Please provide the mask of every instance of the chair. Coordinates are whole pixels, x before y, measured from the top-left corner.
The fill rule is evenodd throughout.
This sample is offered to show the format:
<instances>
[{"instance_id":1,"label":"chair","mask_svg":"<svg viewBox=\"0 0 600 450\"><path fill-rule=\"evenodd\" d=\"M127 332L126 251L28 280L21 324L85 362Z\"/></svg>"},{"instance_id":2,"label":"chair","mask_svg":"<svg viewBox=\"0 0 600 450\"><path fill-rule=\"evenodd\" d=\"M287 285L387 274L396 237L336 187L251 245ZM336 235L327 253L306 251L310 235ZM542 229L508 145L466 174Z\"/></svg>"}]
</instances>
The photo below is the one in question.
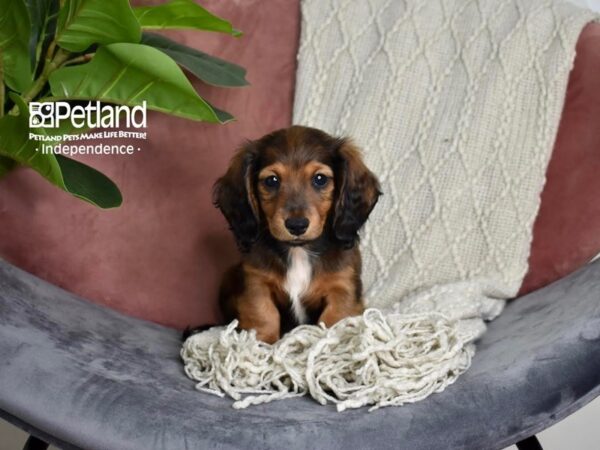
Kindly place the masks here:
<instances>
[{"instance_id":1,"label":"chair","mask_svg":"<svg viewBox=\"0 0 600 450\"><path fill-rule=\"evenodd\" d=\"M452 387L419 403L367 412L363 409L337 413L333 406L324 407L305 397L239 410L231 409L231 401L196 392L192 381L185 377L179 357L180 335L176 330L126 316L83 300L5 262L0 262L0 416L33 435L25 448L40 449L51 443L65 449L180 449L184 448L337 449L501 449L516 442L521 450L539 448L531 436L557 422L589 402L600 393L600 262L592 263L561 280L511 302L480 341L472 366Z\"/></svg>"},{"instance_id":2,"label":"chair","mask_svg":"<svg viewBox=\"0 0 600 450\"><path fill-rule=\"evenodd\" d=\"M481 339L471 368L445 391L416 404L367 413L364 409L336 413L333 407L322 407L306 397L238 410L231 409L229 401L194 391L194 383L185 377L179 357L180 331L128 316L73 295L0 259L0 416L31 434L26 449L42 449L50 443L62 448L109 449L251 448L270 449L370 449L501 449L515 442L522 450L541 448L533 435L566 417L600 394L600 262L589 264L572 274L512 301ZM581 99L594 93L599 97L597 70L600 66L600 24L588 33L587 47L577 54L588 54L578 76L586 79L570 91L572 115L562 114L569 127L561 125L534 234L530 272L521 293L528 292L571 271L598 249L597 222L581 220L581 215L561 219L563 228L588 226L583 244L588 254L571 251L577 244L556 232L558 226L549 220L575 203L586 209L600 188L593 164L580 164L588 175L577 174L565 185L563 173L574 168L558 160L557 150L579 161L585 158L585 149L598 148L600 133L581 133L597 124L600 101L592 102L583 119ZM35 256L48 253L41 230L76 235L78 225L57 220L55 212L67 210L75 216L84 214L93 225L109 223L63 197L55 201L55 193L30 182L29 194L43 196L43 208L32 208L24 192L5 187L0 196L0 217L20 205L22 214L2 222L2 229L11 239L0 239L0 254L23 267L45 268L49 261ZM293 67L281 55L288 54L292 62L296 43L293 32L288 36L289 46L276 54L272 41L281 45L281 32L294 28L292 22L282 25L281 18L291 10L289 0L279 0L268 11L269 21L255 11L254 4L229 6L238 11L241 28L257 35L248 41L254 52L273 51L268 57L280 66L261 65L265 79L269 71L281 77L283 67L293 76ZM289 96L288 103L266 117L251 114L237 124L245 129L210 129L199 127L191 146L212 131L218 148L226 148L251 129L260 134L289 121L292 83L289 79L274 92L274 81L259 79L242 105L252 100L257 110ZM196 316L190 313L197 291L215 289L202 283L202 288L174 293L190 299L166 318L162 305L152 305L152 320L174 325L197 324ZM140 171L126 173L131 180L172 161L157 151L139 159ZM171 145L172 136L165 131L192 132L188 124L166 122L151 146ZM53 250L57 261L89 239L84 228L76 238ZM69 289L90 289L90 278L67 271L53 275L58 283L68 279L81 284ZM177 251L190 248L187 231L198 225L187 223L188 228L174 228L182 242ZM145 199L148 182L131 187L130 198ZM223 265L225 249L233 259L234 251L218 244L211 246ZM205 169L209 177L222 170L229 155L219 154L221 167ZM198 255L190 251L177 257L189 266ZM116 174L135 168L135 164L114 163ZM204 211L193 216L190 222L215 211L207 200ZM150 210L166 216L171 207L160 209L154 197ZM143 278L122 284L130 295ZM224 228L219 222L204 230L212 241L215 229ZM25 174L15 174L11 186L27 181ZM160 193L169 205L174 194L170 191ZM101 234L94 248L98 253L105 244ZM111 229L97 225L92 229L109 234ZM191 205L200 191L187 193ZM203 254L206 266L217 258ZM203 311L210 320L210 305L202 305ZM228 51L242 54L235 42ZM157 217L149 215L139 219L149 223ZM187 158L177 169L193 165ZM260 31L251 28L253 22L262 23ZM193 249L205 248L195 239ZM112 248L121 248L121 242L112 242ZM562 244L550 248L548 240ZM574 200L573 190L583 193ZM51 278L43 269L35 272ZM149 237L141 231L139 241ZM165 257L163 269L171 264ZM137 242L136 251L145 248Z\"/></svg>"}]
</instances>

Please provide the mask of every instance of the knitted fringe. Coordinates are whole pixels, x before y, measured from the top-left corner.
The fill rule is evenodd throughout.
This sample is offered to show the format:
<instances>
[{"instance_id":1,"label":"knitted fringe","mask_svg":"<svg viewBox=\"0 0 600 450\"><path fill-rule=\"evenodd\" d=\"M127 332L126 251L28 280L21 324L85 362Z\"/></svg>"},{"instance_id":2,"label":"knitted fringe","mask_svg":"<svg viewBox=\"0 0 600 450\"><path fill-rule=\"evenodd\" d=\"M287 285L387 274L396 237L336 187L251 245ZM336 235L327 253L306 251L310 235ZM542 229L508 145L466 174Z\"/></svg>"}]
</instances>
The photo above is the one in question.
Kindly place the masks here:
<instances>
[{"instance_id":1,"label":"knitted fringe","mask_svg":"<svg viewBox=\"0 0 600 450\"><path fill-rule=\"evenodd\" d=\"M369 309L361 316L347 318L328 329L323 326L305 325L298 327L282 337L275 345L269 345L257 340L255 331L237 331L237 320L225 327L217 327L189 337L184 343L181 353L187 376L197 381L197 390L220 396L227 395L235 400L233 407L239 409L254 405L308 394L321 404L335 403L338 411L372 405L369 411L382 407L416 402L436 392L440 392L455 381L470 366L475 347L471 342L473 337L460 332L458 321L451 321L445 315L435 312L405 314Z\"/></svg>"}]
</instances>

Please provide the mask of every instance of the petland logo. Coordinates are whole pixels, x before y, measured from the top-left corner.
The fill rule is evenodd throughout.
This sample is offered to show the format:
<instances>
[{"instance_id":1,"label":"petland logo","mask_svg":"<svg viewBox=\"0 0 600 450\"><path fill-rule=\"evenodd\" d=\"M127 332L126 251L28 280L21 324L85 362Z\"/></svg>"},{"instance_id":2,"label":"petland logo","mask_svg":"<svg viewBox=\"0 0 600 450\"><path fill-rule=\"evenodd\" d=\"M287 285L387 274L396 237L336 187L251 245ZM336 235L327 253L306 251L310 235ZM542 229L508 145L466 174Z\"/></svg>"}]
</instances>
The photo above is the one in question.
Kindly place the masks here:
<instances>
[{"instance_id":1,"label":"petland logo","mask_svg":"<svg viewBox=\"0 0 600 450\"><path fill-rule=\"evenodd\" d=\"M77 129L86 128L116 128L120 127L133 128L146 128L146 102L139 106L130 107L125 105L114 105L89 102L86 106L78 105L72 105L67 102L60 101L44 103L29 102L29 128L59 128L65 121L69 121L72 126Z\"/></svg>"}]
</instances>

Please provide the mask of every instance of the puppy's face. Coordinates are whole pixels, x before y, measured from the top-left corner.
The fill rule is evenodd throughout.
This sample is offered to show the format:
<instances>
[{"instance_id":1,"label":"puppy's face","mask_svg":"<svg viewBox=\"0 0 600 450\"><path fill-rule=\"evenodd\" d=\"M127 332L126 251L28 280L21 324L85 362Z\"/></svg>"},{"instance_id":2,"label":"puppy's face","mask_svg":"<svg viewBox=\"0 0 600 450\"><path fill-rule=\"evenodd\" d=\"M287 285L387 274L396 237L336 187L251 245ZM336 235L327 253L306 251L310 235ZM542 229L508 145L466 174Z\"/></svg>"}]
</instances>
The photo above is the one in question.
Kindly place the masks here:
<instances>
[{"instance_id":1,"label":"puppy's face","mask_svg":"<svg viewBox=\"0 0 600 450\"><path fill-rule=\"evenodd\" d=\"M247 251L263 229L267 230L276 240L293 245L302 245L328 233L346 247L352 247L357 237L358 229L364 224L380 193L379 185L375 177L364 165L357 149L347 140L333 138L320 130L297 126L277 131L246 145L233 158L227 173L215 185L215 204L221 209L228 221L242 251Z\"/></svg>"},{"instance_id":2,"label":"puppy's face","mask_svg":"<svg viewBox=\"0 0 600 450\"><path fill-rule=\"evenodd\" d=\"M291 150L288 146L282 148L268 149L266 153L273 153L269 156L285 156L269 162L259 170L257 180L258 203L271 234L275 239L293 244L300 244L320 237L333 204L335 183L333 167L318 159L320 153L314 149Z\"/></svg>"}]
</instances>

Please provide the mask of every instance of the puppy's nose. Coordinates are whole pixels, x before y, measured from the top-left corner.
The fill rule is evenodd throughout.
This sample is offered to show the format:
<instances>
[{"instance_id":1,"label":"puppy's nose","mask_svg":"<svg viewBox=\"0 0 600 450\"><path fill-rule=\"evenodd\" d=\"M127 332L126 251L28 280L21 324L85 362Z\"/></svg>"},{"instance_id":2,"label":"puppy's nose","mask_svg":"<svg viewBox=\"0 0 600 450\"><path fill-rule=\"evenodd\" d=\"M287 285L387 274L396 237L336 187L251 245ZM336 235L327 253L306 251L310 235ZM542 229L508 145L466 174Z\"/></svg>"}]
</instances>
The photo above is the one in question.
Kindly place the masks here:
<instances>
[{"instance_id":1,"label":"puppy's nose","mask_svg":"<svg viewBox=\"0 0 600 450\"><path fill-rule=\"evenodd\" d=\"M309 220L304 217L296 217L292 218L285 219L285 225L289 232L295 236L299 236L303 234L307 229L309 224Z\"/></svg>"}]
</instances>

